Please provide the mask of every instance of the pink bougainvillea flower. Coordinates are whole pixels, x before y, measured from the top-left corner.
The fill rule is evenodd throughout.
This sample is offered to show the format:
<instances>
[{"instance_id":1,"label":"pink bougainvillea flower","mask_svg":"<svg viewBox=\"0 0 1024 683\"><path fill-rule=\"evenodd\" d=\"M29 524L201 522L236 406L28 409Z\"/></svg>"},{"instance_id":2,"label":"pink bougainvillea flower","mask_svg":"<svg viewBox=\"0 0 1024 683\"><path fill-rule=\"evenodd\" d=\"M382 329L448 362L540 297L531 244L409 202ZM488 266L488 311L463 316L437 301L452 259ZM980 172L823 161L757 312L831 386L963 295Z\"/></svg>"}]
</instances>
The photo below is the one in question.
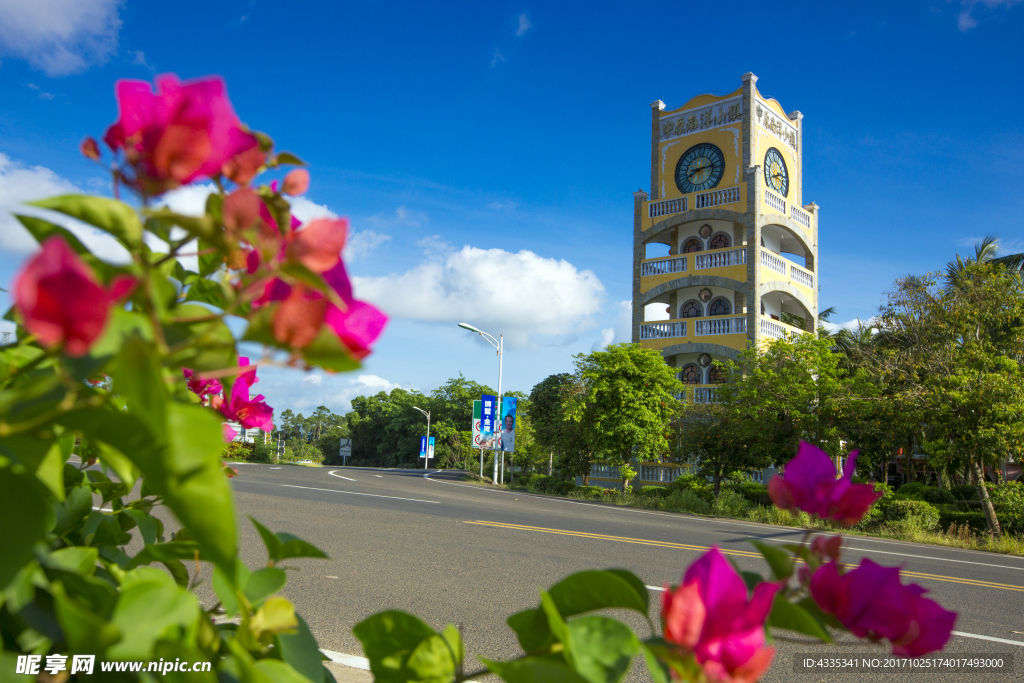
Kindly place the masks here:
<instances>
[{"instance_id":1,"label":"pink bougainvillea flower","mask_svg":"<svg viewBox=\"0 0 1024 683\"><path fill-rule=\"evenodd\" d=\"M216 379L203 379L191 369L183 368L183 374L187 381L187 386L192 392L201 397L212 394L218 394L222 392L223 388L220 382Z\"/></svg>"},{"instance_id":2,"label":"pink bougainvillea flower","mask_svg":"<svg viewBox=\"0 0 1024 683\"><path fill-rule=\"evenodd\" d=\"M104 139L113 151L122 150L136 176L128 181L147 194L158 194L201 177L209 177L220 174L225 163L258 146L257 138L243 129L228 99L223 81L216 77L181 83L175 75L163 75L156 78L157 93L153 93L148 82L124 80L117 82L116 89L120 113L119 120L108 129Z\"/></svg>"},{"instance_id":3,"label":"pink bougainvillea flower","mask_svg":"<svg viewBox=\"0 0 1024 683\"><path fill-rule=\"evenodd\" d=\"M327 302L321 293L297 283L291 290L289 294L281 303L272 320L272 330L276 339L294 349L302 349L314 340L323 324L327 306Z\"/></svg>"},{"instance_id":4,"label":"pink bougainvillea flower","mask_svg":"<svg viewBox=\"0 0 1024 683\"><path fill-rule=\"evenodd\" d=\"M238 432L228 424L222 424L222 437L225 443L229 443L237 436Z\"/></svg>"},{"instance_id":5,"label":"pink bougainvillea flower","mask_svg":"<svg viewBox=\"0 0 1024 683\"><path fill-rule=\"evenodd\" d=\"M956 613L944 609L933 600L923 597L927 590L916 584L902 585L898 567L882 567L865 557L858 568L841 575L835 562L823 564L815 573L810 582L811 595L822 610L833 615L854 634L860 638L886 638L892 642L894 655L917 656L942 649L949 638L957 617Z\"/></svg>"},{"instance_id":6,"label":"pink bougainvillea flower","mask_svg":"<svg viewBox=\"0 0 1024 683\"><path fill-rule=\"evenodd\" d=\"M63 343L65 352L70 356L84 356L91 345L102 333L108 320L111 307L126 298L133 290L137 281L129 276L117 276L108 288L104 288L84 261L58 236L53 236L44 241L41 252L32 257L15 279L13 292L15 305L23 317L25 327L45 346L50 347Z\"/></svg>"},{"instance_id":7,"label":"pink bougainvillea flower","mask_svg":"<svg viewBox=\"0 0 1024 683\"><path fill-rule=\"evenodd\" d=\"M98 160L100 157L100 153L97 141L91 137L86 137L80 145L80 150L85 157L94 160Z\"/></svg>"},{"instance_id":8,"label":"pink bougainvillea flower","mask_svg":"<svg viewBox=\"0 0 1024 683\"><path fill-rule=\"evenodd\" d=\"M257 146L247 149L224 162L221 169L222 173L234 182L240 185L248 185L265 162L266 154Z\"/></svg>"},{"instance_id":9,"label":"pink bougainvillea flower","mask_svg":"<svg viewBox=\"0 0 1024 683\"><path fill-rule=\"evenodd\" d=\"M753 683L767 671L774 654L774 649L766 645L764 624L776 593L782 586L777 583L763 583L757 586L750 600L744 581L716 547L712 547L686 570L681 587L664 592L662 614L665 639L693 653L711 683Z\"/></svg>"},{"instance_id":10,"label":"pink bougainvillea flower","mask_svg":"<svg viewBox=\"0 0 1024 683\"><path fill-rule=\"evenodd\" d=\"M265 403L262 394L250 399L250 387L257 382L255 365L239 375L234 382L229 396L215 406L228 420L237 422L244 428L258 428L268 432L273 430L273 409ZM249 366L249 358L239 357L239 367Z\"/></svg>"},{"instance_id":11,"label":"pink bougainvillea flower","mask_svg":"<svg viewBox=\"0 0 1024 683\"><path fill-rule=\"evenodd\" d=\"M811 545L811 551L823 559L827 557L833 560L838 560L841 552L842 537L837 535L832 537L816 536Z\"/></svg>"},{"instance_id":12,"label":"pink bougainvillea flower","mask_svg":"<svg viewBox=\"0 0 1024 683\"><path fill-rule=\"evenodd\" d=\"M282 193L293 196L303 195L308 189L310 178L308 171L301 169L296 169L289 172L286 176L282 185Z\"/></svg>"},{"instance_id":13,"label":"pink bougainvillea flower","mask_svg":"<svg viewBox=\"0 0 1024 683\"><path fill-rule=\"evenodd\" d=\"M823 519L831 519L846 527L855 525L880 496L871 484L852 484L851 479L854 472L857 451L850 452L842 477L836 480L834 466L830 457L823 451L805 442L801 442L797 455L786 465L784 476L775 476L769 481L768 492L775 505L786 510L797 508Z\"/></svg>"},{"instance_id":14,"label":"pink bougainvillea flower","mask_svg":"<svg viewBox=\"0 0 1024 683\"><path fill-rule=\"evenodd\" d=\"M311 221L300 229L289 234L285 257L290 261L300 263L316 273L325 273L340 262L340 253L346 242L349 222L344 218L335 220L331 219L323 219Z\"/></svg>"}]
</instances>

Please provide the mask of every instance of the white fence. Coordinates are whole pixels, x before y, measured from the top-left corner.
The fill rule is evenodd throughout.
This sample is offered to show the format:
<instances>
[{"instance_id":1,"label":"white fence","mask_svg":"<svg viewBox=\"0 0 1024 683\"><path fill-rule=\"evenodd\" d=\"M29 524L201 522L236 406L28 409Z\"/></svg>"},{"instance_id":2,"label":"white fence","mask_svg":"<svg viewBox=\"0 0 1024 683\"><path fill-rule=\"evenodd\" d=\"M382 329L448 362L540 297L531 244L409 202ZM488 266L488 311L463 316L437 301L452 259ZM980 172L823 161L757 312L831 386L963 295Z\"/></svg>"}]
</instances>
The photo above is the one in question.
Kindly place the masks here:
<instances>
[{"instance_id":1,"label":"white fence","mask_svg":"<svg viewBox=\"0 0 1024 683\"><path fill-rule=\"evenodd\" d=\"M737 202L740 200L740 191L739 187L733 187L697 194L695 200L695 209L705 208Z\"/></svg>"},{"instance_id":2,"label":"white fence","mask_svg":"<svg viewBox=\"0 0 1024 683\"><path fill-rule=\"evenodd\" d=\"M678 198L652 202L649 205L649 217L652 218L687 211L687 197Z\"/></svg>"},{"instance_id":3,"label":"white fence","mask_svg":"<svg viewBox=\"0 0 1024 683\"><path fill-rule=\"evenodd\" d=\"M695 324L695 332L696 336L744 333L746 332L746 317L735 317L731 318L721 318L705 320L698 320Z\"/></svg>"},{"instance_id":4,"label":"white fence","mask_svg":"<svg viewBox=\"0 0 1024 683\"><path fill-rule=\"evenodd\" d=\"M728 251L704 254L697 254L695 258L695 266L697 270L717 267L746 264L746 249L735 249Z\"/></svg>"},{"instance_id":5,"label":"white fence","mask_svg":"<svg viewBox=\"0 0 1024 683\"><path fill-rule=\"evenodd\" d=\"M644 340L651 339L660 339L680 337L685 337L687 333L686 328L687 322L646 323L640 326L640 339Z\"/></svg>"},{"instance_id":6,"label":"white fence","mask_svg":"<svg viewBox=\"0 0 1024 683\"><path fill-rule=\"evenodd\" d=\"M647 276L667 274L687 271L687 257L676 258L645 262L641 263L641 276Z\"/></svg>"}]
</instances>

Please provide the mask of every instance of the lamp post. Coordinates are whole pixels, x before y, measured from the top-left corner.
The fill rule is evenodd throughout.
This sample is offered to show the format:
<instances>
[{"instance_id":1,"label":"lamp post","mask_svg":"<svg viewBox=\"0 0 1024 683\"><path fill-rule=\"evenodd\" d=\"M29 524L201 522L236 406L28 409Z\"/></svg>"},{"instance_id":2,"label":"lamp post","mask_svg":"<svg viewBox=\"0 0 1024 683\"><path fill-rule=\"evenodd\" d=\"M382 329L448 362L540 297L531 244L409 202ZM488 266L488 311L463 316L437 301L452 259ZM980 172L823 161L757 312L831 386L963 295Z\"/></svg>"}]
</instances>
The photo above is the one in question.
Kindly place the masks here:
<instances>
[{"instance_id":1,"label":"lamp post","mask_svg":"<svg viewBox=\"0 0 1024 683\"><path fill-rule=\"evenodd\" d=\"M420 407L412 406L418 411L426 416L427 420L426 447L424 453L424 470L428 469L428 463L430 454L429 443L430 416L430 412L419 408Z\"/></svg>"},{"instance_id":2,"label":"lamp post","mask_svg":"<svg viewBox=\"0 0 1024 683\"><path fill-rule=\"evenodd\" d=\"M498 339L466 323L458 323L459 327L478 334L483 337L496 349L499 363L498 388L498 412L497 417L500 422L501 416L502 394L501 390L502 378L503 337L501 334ZM498 484L498 459L496 454L494 465L494 473L493 482ZM481 461L483 457L481 451Z\"/></svg>"}]
</instances>

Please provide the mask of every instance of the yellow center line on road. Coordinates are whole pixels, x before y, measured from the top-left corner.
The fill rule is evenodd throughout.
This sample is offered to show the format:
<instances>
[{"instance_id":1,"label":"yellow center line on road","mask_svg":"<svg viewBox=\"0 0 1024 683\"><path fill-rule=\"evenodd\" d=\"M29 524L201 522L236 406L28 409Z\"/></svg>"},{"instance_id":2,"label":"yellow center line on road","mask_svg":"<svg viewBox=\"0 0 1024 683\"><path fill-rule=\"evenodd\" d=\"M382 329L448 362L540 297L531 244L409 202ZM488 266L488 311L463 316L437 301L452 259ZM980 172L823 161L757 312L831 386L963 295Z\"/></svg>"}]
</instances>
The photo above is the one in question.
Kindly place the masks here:
<instances>
[{"instance_id":1,"label":"yellow center line on road","mask_svg":"<svg viewBox=\"0 0 1024 683\"><path fill-rule=\"evenodd\" d=\"M463 522L467 524L514 530L563 535L592 539L702 552L709 550L709 546L696 545L609 535L513 524L477 520ZM925 579L976 586L977 587L1024 592L1024 587L960 577L944 576L903 570L902 575L907 577ZM724 554L746 557L763 558L759 552L718 548Z\"/></svg>"}]
</instances>

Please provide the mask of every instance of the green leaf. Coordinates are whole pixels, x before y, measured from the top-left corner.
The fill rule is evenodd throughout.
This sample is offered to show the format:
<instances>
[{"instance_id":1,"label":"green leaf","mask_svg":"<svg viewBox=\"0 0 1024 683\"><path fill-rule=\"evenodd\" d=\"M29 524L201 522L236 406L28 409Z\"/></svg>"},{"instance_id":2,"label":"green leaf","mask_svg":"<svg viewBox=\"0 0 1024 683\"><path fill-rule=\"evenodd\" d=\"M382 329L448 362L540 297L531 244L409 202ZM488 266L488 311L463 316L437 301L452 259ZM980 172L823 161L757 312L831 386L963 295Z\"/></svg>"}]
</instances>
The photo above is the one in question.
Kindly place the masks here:
<instances>
[{"instance_id":1,"label":"green leaf","mask_svg":"<svg viewBox=\"0 0 1024 683\"><path fill-rule=\"evenodd\" d=\"M34 545L43 538L46 532L54 523L53 509L47 500L46 492L34 477L21 473L15 473L11 467L0 469L0 519L7 520L2 526L2 536L0 540L3 550L0 554L0 587L6 587L24 564L31 559ZM10 520L19 520L15 524Z\"/></svg>"},{"instance_id":2,"label":"green leaf","mask_svg":"<svg viewBox=\"0 0 1024 683\"><path fill-rule=\"evenodd\" d=\"M445 641L420 619L408 613L397 611L385 611L374 615L356 625L352 633L361 641L376 681L446 681L453 679L455 667L450 650Z\"/></svg>"},{"instance_id":3,"label":"green leaf","mask_svg":"<svg viewBox=\"0 0 1024 683\"><path fill-rule=\"evenodd\" d=\"M138 312L129 311L119 307L114 307L103 333L90 349L90 356L94 358L106 358L116 355L121 349L125 339L131 335L138 334L143 339L151 343L153 339L152 327L148 319Z\"/></svg>"},{"instance_id":4,"label":"green leaf","mask_svg":"<svg viewBox=\"0 0 1024 683\"><path fill-rule=\"evenodd\" d=\"M461 664L465 658L465 650L459 629L452 624L448 624L441 632L441 636L447 644L456 662L456 668L460 668Z\"/></svg>"},{"instance_id":5,"label":"green leaf","mask_svg":"<svg viewBox=\"0 0 1024 683\"><path fill-rule=\"evenodd\" d=\"M259 660L255 662L254 668L275 683L308 683L308 679L302 675L287 663L276 659L268 659Z\"/></svg>"},{"instance_id":6,"label":"green leaf","mask_svg":"<svg viewBox=\"0 0 1024 683\"><path fill-rule=\"evenodd\" d=\"M554 642L554 638L547 624L547 618L541 609L533 608L511 615L507 620L507 624L517 635L520 645L524 651L529 652L539 651Z\"/></svg>"},{"instance_id":7,"label":"green leaf","mask_svg":"<svg viewBox=\"0 0 1024 683\"><path fill-rule=\"evenodd\" d=\"M493 672L509 683L586 683L586 680L566 665L547 659L535 657L529 657L506 662L492 661L481 658L484 664Z\"/></svg>"},{"instance_id":8,"label":"green leaf","mask_svg":"<svg viewBox=\"0 0 1024 683\"><path fill-rule=\"evenodd\" d=\"M291 152L283 151L277 154L275 158L277 164L280 165L286 164L304 166L307 164Z\"/></svg>"},{"instance_id":9,"label":"green leaf","mask_svg":"<svg viewBox=\"0 0 1024 683\"><path fill-rule=\"evenodd\" d=\"M287 574L281 569L267 567L255 571L250 574L243 589L247 599L254 607L258 607L265 599L281 590L287 583Z\"/></svg>"},{"instance_id":10,"label":"green leaf","mask_svg":"<svg viewBox=\"0 0 1024 683\"><path fill-rule=\"evenodd\" d=\"M670 671L667 665L662 664L658 659L656 652L643 641L640 645L640 650L643 655L649 673L654 683L670 683L672 679Z\"/></svg>"},{"instance_id":11,"label":"green leaf","mask_svg":"<svg viewBox=\"0 0 1024 683\"><path fill-rule=\"evenodd\" d=\"M207 657L191 643L172 642L164 640L157 642L152 656L153 660L160 659L168 663L178 661L196 663L207 661ZM210 671L168 671L155 676L151 680L156 680L162 683L217 683L218 679L216 672L217 661L213 660ZM185 668L191 669L191 665Z\"/></svg>"},{"instance_id":12,"label":"green leaf","mask_svg":"<svg viewBox=\"0 0 1024 683\"><path fill-rule=\"evenodd\" d=\"M145 422L151 433L158 438L164 438L166 434L166 425L167 400L159 358L153 345L146 342L135 333L125 339L118 357L113 390L127 401L129 412Z\"/></svg>"},{"instance_id":13,"label":"green leaf","mask_svg":"<svg viewBox=\"0 0 1024 683\"><path fill-rule=\"evenodd\" d=\"M98 558L98 552L96 548L77 546L72 546L56 550L43 558L44 566L54 569L58 569L90 577L95 571Z\"/></svg>"},{"instance_id":14,"label":"green leaf","mask_svg":"<svg viewBox=\"0 0 1024 683\"><path fill-rule=\"evenodd\" d=\"M287 532L277 532L276 536L281 541L282 545L280 559L308 557L326 559L331 559L323 551L309 543Z\"/></svg>"},{"instance_id":15,"label":"green leaf","mask_svg":"<svg viewBox=\"0 0 1024 683\"><path fill-rule=\"evenodd\" d=\"M155 543L147 545L136 555L131 560L128 566L131 569L156 562L164 563L169 561L184 560L193 560L199 547L197 543L190 541L172 541L165 543Z\"/></svg>"},{"instance_id":16,"label":"green leaf","mask_svg":"<svg viewBox=\"0 0 1024 683\"><path fill-rule=\"evenodd\" d=\"M793 631L816 638L829 644L832 639L823 625L801 606L791 603L778 593L774 600L767 624L774 628L780 628Z\"/></svg>"},{"instance_id":17,"label":"green leaf","mask_svg":"<svg viewBox=\"0 0 1024 683\"><path fill-rule=\"evenodd\" d=\"M574 664L568 627L563 617L559 612L558 608L549 593L545 591L540 591L541 603L541 608L547 619L548 627L555 638L563 644L565 657L571 666Z\"/></svg>"},{"instance_id":18,"label":"green leaf","mask_svg":"<svg viewBox=\"0 0 1024 683\"><path fill-rule=\"evenodd\" d=\"M122 511L124 514L131 518L138 528L146 546L156 543L158 534L156 522L155 518L149 514L141 510L129 508Z\"/></svg>"},{"instance_id":19,"label":"green leaf","mask_svg":"<svg viewBox=\"0 0 1024 683\"><path fill-rule=\"evenodd\" d=\"M826 626L842 630L848 630L834 615L823 612L812 597L806 597L798 602L797 604L820 623Z\"/></svg>"},{"instance_id":20,"label":"green leaf","mask_svg":"<svg viewBox=\"0 0 1024 683\"><path fill-rule=\"evenodd\" d=\"M58 225L37 217L15 214L18 220L40 244L50 237L56 235L64 239L70 248L81 256L92 253L69 231Z\"/></svg>"},{"instance_id":21,"label":"green leaf","mask_svg":"<svg viewBox=\"0 0 1024 683\"><path fill-rule=\"evenodd\" d=\"M86 545L97 546L105 545L114 546L126 545L131 539L130 535L122 531L115 515L105 514L99 511L92 510L86 519L82 534L83 538L82 542Z\"/></svg>"},{"instance_id":22,"label":"green leaf","mask_svg":"<svg viewBox=\"0 0 1024 683\"><path fill-rule=\"evenodd\" d=\"M639 649L639 642L632 630L624 624L611 618L597 615L588 615L570 621L567 625L572 655L577 673L591 683L613 683L622 679L629 669L633 657Z\"/></svg>"},{"instance_id":23,"label":"green leaf","mask_svg":"<svg viewBox=\"0 0 1024 683\"><path fill-rule=\"evenodd\" d=\"M186 300L207 303L222 309L226 308L228 303L223 288L220 283L204 278L199 278L192 283L189 288L186 296Z\"/></svg>"},{"instance_id":24,"label":"green leaf","mask_svg":"<svg viewBox=\"0 0 1024 683\"><path fill-rule=\"evenodd\" d=\"M774 576L776 580L787 579L792 575L794 569L794 564L790 555L781 549L756 540L750 540L751 544L757 548L765 558L772 570Z\"/></svg>"},{"instance_id":25,"label":"green leaf","mask_svg":"<svg viewBox=\"0 0 1024 683\"><path fill-rule=\"evenodd\" d=\"M149 220L155 219L164 224L169 224L177 226L188 232L190 236L208 239L216 238L216 227L211 217L207 215L197 216L190 216L177 213L165 207L158 210L150 212Z\"/></svg>"},{"instance_id":26,"label":"green leaf","mask_svg":"<svg viewBox=\"0 0 1024 683\"><path fill-rule=\"evenodd\" d=\"M190 576L188 570L180 560L170 559L166 559L160 561L171 575L179 586L183 588L188 588Z\"/></svg>"},{"instance_id":27,"label":"green leaf","mask_svg":"<svg viewBox=\"0 0 1024 683\"><path fill-rule=\"evenodd\" d=\"M761 575L754 572L741 571L740 574L744 581L748 590L752 592L756 587L758 585L765 582L765 580Z\"/></svg>"},{"instance_id":28,"label":"green leaf","mask_svg":"<svg viewBox=\"0 0 1024 683\"><path fill-rule=\"evenodd\" d=\"M277 641L278 649L282 659L298 672L314 683L324 683L326 670L323 664L323 656L319 650L318 644L305 621L297 614L298 627L295 633L277 635Z\"/></svg>"},{"instance_id":29,"label":"green leaf","mask_svg":"<svg viewBox=\"0 0 1024 683\"><path fill-rule=\"evenodd\" d=\"M178 586L170 576L161 570L149 567L139 567L128 572L122 582L121 593L113 614L112 623L120 629L124 637L120 642L109 650L108 655L111 659L145 659L149 657L156 642L162 639L179 640L186 642L195 638L200 610L195 596Z\"/></svg>"},{"instance_id":30,"label":"green leaf","mask_svg":"<svg viewBox=\"0 0 1024 683\"><path fill-rule=\"evenodd\" d=\"M232 616L240 612L239 599L236 593L236 586L244 586L251 571L239 560L236 560L233 573L226 572L219 567L215 567L212 576L212 586L226 613Z\"/></svg>"},{"instance_id":31,"label":"green leaf","mask_svg":"<svg viewBox=\"0 0 1024 683\"><path fill-rule=\"evenodd\" d=\"M349 372L360 368L361 364L342 343L335 332L325 323L320 329L313 341L301 349L301 353L307 364L336 372Z\"/></svg>"},{"instance_id":32,"label":"green leaf","mask_svg":"<svg viewBox=\"0 0 1024 683\"><path fill-rule=\"evenodd\" d=\"M224 256L207 240L200 238L198 241L198 250L200 253L198 257L199 275L204 278L218 270L224 263Z\"/></svg>"},{"instance_id":33,"label":"green leaf","mask_svg":"<svg viewBox=\"0 0 1024 683\"><path fill-rule=\"evenodd\" d=\"M268 553L268 557L270 561L275 562L281 558L282 544L275 534L261 524L253 517L249 516L250 521L254 524L263 541Z\"/></svg>"},{"instance_id":34,"label":"green leaf","mask_svg":"<svg viewBox=\"0 0 1024 683\"><path fill-rule=\"evenodd\" d=\"M43 484L57 500L63 500L65 495L64 475L65 454L67 443L63 444L57 441L38 438L33 435L23 434L7 438L0 445L0 452L19 462ZM70 443L74 443L72 437Z\"/></svg>"},{"instance_id":35,"label":"green leaf","mask_svg":"<svg viewBox=\"0 0 1024 683\"><path fill-rule=\"evenodd\" d=\"M54 599L56 617L69 647L76 652L103 653L122 638L121 630L118 626L105 620L76 601L66 593L60 582L51 585L51 593Z\"/></svg>"},{"instance_id":36,"label":"green leaf","mask_svg":"<svg viewBox=\"0 0 1024 683\"><path fill-rule=\"evenodd\" d=\"M705 675L702 668L695 660L692 654L685 654L677 645L667 643L663 638L651 638L640 644L649 670L655 683L663 683L670 680L697 681L705 680Z\"/></svg>"},{"instance_id":37,"label":"green leaf","mask_svg":"<svg viewBox=\"0 0 1024 683\"><path fill-rule=\"evenodd\" d=\"M42 208L53 210L83 221L112 235L125 246L130 249L138 247L142 240L142 224L135 210L126 204L113 199L84 195L64 195L47 199L26 203Z\"/></svg>"}]
</instances>

